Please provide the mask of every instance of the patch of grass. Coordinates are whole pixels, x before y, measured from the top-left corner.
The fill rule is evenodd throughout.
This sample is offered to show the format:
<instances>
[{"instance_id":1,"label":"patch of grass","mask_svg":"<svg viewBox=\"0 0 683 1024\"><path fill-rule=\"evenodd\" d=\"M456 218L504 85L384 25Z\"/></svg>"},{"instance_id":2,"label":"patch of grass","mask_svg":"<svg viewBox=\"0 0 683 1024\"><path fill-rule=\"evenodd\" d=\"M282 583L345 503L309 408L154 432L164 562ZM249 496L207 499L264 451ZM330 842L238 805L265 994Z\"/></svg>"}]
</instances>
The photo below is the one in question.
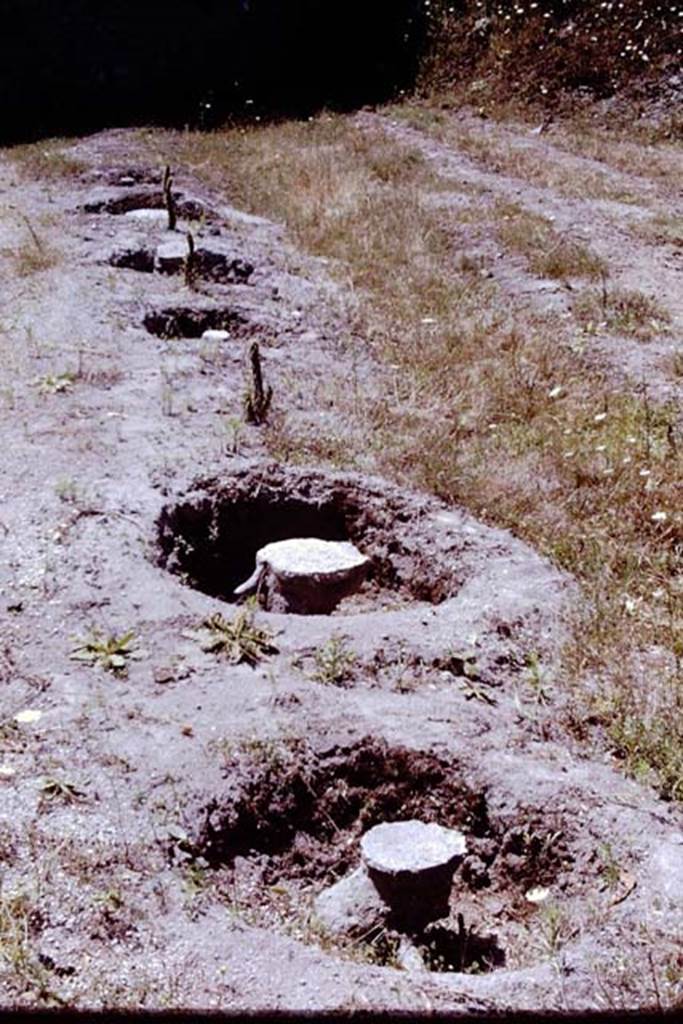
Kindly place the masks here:
<instances>
[{"instance_id":1,"label":"patch of grass","mask_svg":"<svg viewBox=\"0 0 683 1024\"><path fill-rule=\"evenodd\" d=\"M347 638L341 635L336 634L324 645L317 650L314 655L314 670L311 677L314 681L327 685L344 686L353 679L358 660L357 655L349 648Z\"/></svg>"},{"instance_id":2,"label":"patch of grass","mask_svg":"<svg viewBox=\"0 0 683 1024\"><path fill-rule=\"evenodd\" d=\"M60 801L68 804L77 802L83 799L84 795L75 783L63 777L51 776L45 776L39 780L39 787L42 798L47 801Z\"/></svg>"},{"instance_id":3,"label":"patch of grass","mask_svg":"<svg viewBox=\"0 0 683 1024\"><path fill-rule=\"evenodd\" d=\"M553 142L572 153L602 163L615 170L629 176L633 175L654 181L666 191L675 191L674 183L680 173L681 147L660 139L656 146L651 138L648 145L633 140L633 124L626 130L601 131L575 117L568 124L561 127Z\"/></svg>"},{"instance_id":4,"label":"patch of grass","mask_svg":"<svg viewBox=\"0 0 683 1024\"><path fill-rule=\"evenodd\" d=\"M649 341L666 330L670 320L670 314L655 300L642 292L619 289L609 289L605 286L602 290L588 289L579 294L575 300L573 310L579 322L589 330L603 328L615 333L623 334L634 337L642 341Z\"/></svg>"},{"instance_id":5,"label":"patch of grass","mask_svg":"<svg viewBox=\"0 0 683 1024\"><path fill-rule=\"evenodd\" d=\"M268 630L258 627L254 622L254 611L252 605L246 605L236 613L232 620L226 620L219 612L204 620L199 630L202 649L226 659L229 663L234 665L244 662L253 667L267 656L278 652L273 643L273 636Z\"/></svg>"},{"instance_id":6,"label":"patch of grass","mask_svg":"<svg viewBox=\"0 0 683 1024\"><path fill-rule=\"evenodd\" d=\"M68 151L68 141L56 139L32 144L15 146L4 150L4 155L24 177L51 183L79 176L87 169L87 165Z\"/></svg>"},{"instance_id":7,"label":"patch of grass","mask_svg":"<svg viewBox=\"0 0 683 1024\"><path fill-rule=\"evenodd\" d=\"M112 635L107 636L98 629L93 629L89 635L83 639L76 640L76 645L70 654L71 659L85 662L94 666L98 666L115 675L125 677L128 672L128 663L131 658L139 657L141 653L132 649L135 636L134 631L128 631L120 636Z\"/></svg>"},{"instance_id":8,"label":"patch of grass","mask_svg":"<svg viewBox=\"0 0 683 1024\"><path fill-rule=\"evenodd\" d=\"M461 151L487 171L520 179L534 186L551 189L566 198L586 198L607 200L629 204L647 203L647 196L630 180L601 169L581 166L566 159L561 152L537 151L520 140L500 138L487 131L486 127L478 128L453 121L434 120L421 127L430 134Z\"/></svg>"},{"instance_id":9,"label":"patch of grass","mask_svg":"<svg viewBox=\"0 0 683 1024\"><path fill-rule=\"evenodd\" d=\"M0 977L9 990L17 994L31 993L32 998L44 1003L64 1005L64 1000L50 987L51 980L48 972L42 964L34 944L43 924L42 915L33 898L25 891L0 891Z\"/></svg>"},{"instance_id":10,"label":"patch of grass","mask_svg":"<svg viewBox=\"0 0 683 1024\"><path fill-rule=\"evenodd\" d=\"M631 233L655 245L669 244L679 248L683 248L683 217L673 214L661 213L631 226Z\"/></svg>"},{"instance_id":11,"label":"patch of grass","mask_svg":"<svg viewBox=\"0 0 683 1024\"><path fill-rule=\"evenodd\" d=\"M54 251L45 247L37 250L31 242L12 250L11 258L14 272L18 277L26 277L52 269L58 264L59 258Z\"/></svg>"},{"instance_id":12,"label":"patch of grass","mask_svg":"<svg viewBox=\"0 0 683 1024\"><path fill-rule=\"evenodd\" d=\"M20 217L24 225L25 235L21 242L8 249L3 249L3 255L7 256L12 266L13 272L17 277L26 277L52 269L60 262L60 253L44 241L30 218L21 213ZM53 220L48 215L44 220L49 223Z\"/></svg>"},{"instance_id":13,"label":"patch of grass","mask_svg":"<svg viewBox=\"0 0 683 1024\"><path fill-rule=\"evenodd\" d=\"M496 215L498 222L498 238L503 246L526 257L531 271L538 276L559 279L575 277L597 279L607 271L606 263L587 247L557 232L550 221L515 204L499 202L496 206Z\"/></svg>"}]
</instances>

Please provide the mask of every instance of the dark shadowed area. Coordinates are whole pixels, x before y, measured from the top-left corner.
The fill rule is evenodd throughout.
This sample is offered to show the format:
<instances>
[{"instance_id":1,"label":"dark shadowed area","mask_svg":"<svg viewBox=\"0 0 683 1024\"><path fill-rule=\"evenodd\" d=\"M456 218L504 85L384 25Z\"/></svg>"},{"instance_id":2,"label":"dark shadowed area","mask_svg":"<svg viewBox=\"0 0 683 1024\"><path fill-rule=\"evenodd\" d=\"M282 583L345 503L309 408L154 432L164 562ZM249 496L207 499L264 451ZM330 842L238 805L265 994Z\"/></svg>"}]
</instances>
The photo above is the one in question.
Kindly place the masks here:
<instances>
[{"instance_id":1,"label":"dark shadowed area","mask_svg":"<svg viewBox=\"0 0 683 1024\"><path fill-rule=\"evenodd\" d=\"M275 113L305 114L324 106L343 108L388 97L413 80L423 33L419 0L192 0L110 0L105 4L82 0L3 0L0 40L0 93L4 101L0 132L3 142L146 122L206 127L225 117Z\"/></svg>"}]
</instances>

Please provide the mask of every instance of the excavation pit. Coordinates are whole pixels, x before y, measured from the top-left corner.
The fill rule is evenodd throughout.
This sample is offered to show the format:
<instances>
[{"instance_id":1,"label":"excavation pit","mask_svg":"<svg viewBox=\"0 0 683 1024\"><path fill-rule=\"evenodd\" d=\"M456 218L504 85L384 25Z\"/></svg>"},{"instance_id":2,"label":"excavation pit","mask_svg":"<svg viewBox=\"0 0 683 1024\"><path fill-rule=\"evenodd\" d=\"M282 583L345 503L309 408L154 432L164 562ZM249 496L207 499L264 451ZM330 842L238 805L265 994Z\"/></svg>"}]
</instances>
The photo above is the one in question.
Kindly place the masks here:
<instances>
[{"instance_id":1,"label":"excavation pit","mask_svg":"<svg viewBox=\"0 0 683 1024\"><path fill-rule=\"evenodd\" d=\"M130 242L119 245L109 258L108 262L112 266L147 273L155 272L168 276L187 274L188 243L184 236L178 235L170 238L156 247ZM192 276L195 281L201 280L222 284L247 284L254 271L254 265L222 248L219 241L207 241L196 242L192 266Z\"/></svg>"},{"instance_id":2,"label":"excavation pit","mask_svg":"<svg viewBox=\"0 0 683 1024\"><path fill-rule=\"evenodd\" d=\"M401 606L407 601L442 602L458 590L457 542L451 538L450 548L425 535L421 522L419 501L402 496L396 489L359 478L274 466L256 466L223 478L198 482L189 494L163 509L158 521L160 564L199 591L229 602L236 602L235 590L253 575L258 551L275 542L301 538L316 538L321 541L350 542L370 561L366 581L356 595L338 605L339 614L378 607Z\"/></svg>"},{"instance_id":3,"label":"excavation pit","mask_svg":"<svg viewBox=\"0 0 683 1024\"><path fill-rule=\"evenodd\" d=\"M246 260L236 256L218 239L196 241L192 261L192 277L220 283L246 284L254 271L254 266ZM180 237L169 239L157 247L154 264L157 272L169 275L185 274L187 270L188 250L188 243L186 239Z\"/></svg>"},{"instance_id":4,"label":"excavation pit","mask_svg":"<svg viewBox=\"0 0 683 1024\"><path fill-rule=\"evenodd\" d=\"M143 325L150 334L165 340L201 338L207 331L223 330L228 332L231 337L248 337L257 329L245 316L231 308L222 307L174 306L148 312L143 318Z\"/></svg>"},{"instance_id":5,"label":"excavation pit","mask_svg":"<svg viewBox=\"0 0 683 1024\"><path fill-rule=\"evenodd\" d=\"M166 205L165 198L161 189L148 188L142 189L134 185L122 186L122 192L114 196L102 196L85 203L82 208L84 213L93 214L127 215L135 212L152 210L163 211ZM200 200L196 199L183 198L183 193L176 190L173 194L177 218L184 220L209 222L217 219L217 213Z\"/></svg>"},{"instance_id":6,"label":"excavation pit","mask_svg":"<svg viewBox=\"0 0 683 1024\"><path fill-rule=\"evenodd\" d=\"M113 252L108 261L109 265L119 269L129 269L143 273L153 273L155 269L155 249L150 247L131 245L123 245Z\"/></svg>"},{"instance_id":7,"label":"excavation pit","mask_svg":"<svg viewBox=\"0 0 683 1024\"><path fill-rule=\"evenodd\" d=\"M505 966L507 942L528 941L526 931L531 905L524 899L531 886L566 884L573 862L558 817L528 812L517 816L493 812L486 788L471 778L462 762L431 752L390 745L372 736L344 743L291 739L275 742L247 742L229 751L222 768L224 786L209 798L188 805L187 839L178 856L201 859L226 897L245 902L267 922L279 917L285 926L311 916L338 950L360 947L386 965L406 960L406 966L435 971L491 970ZM388 903L369 882L362 851L362 838L386 823L408 823L411 819L465 835L467 848L457 858L442 918L419 919ZM488 875L485 887L466 867L477 860ZM522 853L511 854L511 836L525 836ZM284 904L272 895L286 893Z\"/></svg>"}]
</instances>

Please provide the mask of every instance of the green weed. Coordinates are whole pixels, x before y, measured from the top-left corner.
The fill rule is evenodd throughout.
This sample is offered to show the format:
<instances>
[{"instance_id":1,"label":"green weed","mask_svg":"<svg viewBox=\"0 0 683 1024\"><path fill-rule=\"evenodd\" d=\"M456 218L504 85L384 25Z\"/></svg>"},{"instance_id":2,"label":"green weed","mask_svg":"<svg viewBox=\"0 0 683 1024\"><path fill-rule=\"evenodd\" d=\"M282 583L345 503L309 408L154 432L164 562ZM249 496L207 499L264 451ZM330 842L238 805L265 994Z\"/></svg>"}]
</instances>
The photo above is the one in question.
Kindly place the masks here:
<instances>
[{"instance_id":1,"label":"green weed","mask_svg":"<svg viewBox=\"0 0 683 1024\"><path fill-rule=\"evenodd\" d=\"M219 612L205 619L200 628L202 650L215 654L234 665L244 662L249 665L254 666L267 656L278 652L273 643L273 636L270 632L255 625L253 606L249 604L241 608L231 620L226 620Z\"/></svg>"},{"instance_id":2,"label":"green weed","mask_svg":"<svg viewBox=\"0 0 683 1024\"><path fill-rule=\"evenodd\" d=\"M135 633L131 631L125 633L120 636L112 635L107 636L99 630L94 628L86 638L76 641L76 645L70 655L71 659L84 662L94 666L98 666L115 675L125 677L128 672L128 663L131 658L139 657L140 653L132 649Z\"/></svg>"}]
</instances>

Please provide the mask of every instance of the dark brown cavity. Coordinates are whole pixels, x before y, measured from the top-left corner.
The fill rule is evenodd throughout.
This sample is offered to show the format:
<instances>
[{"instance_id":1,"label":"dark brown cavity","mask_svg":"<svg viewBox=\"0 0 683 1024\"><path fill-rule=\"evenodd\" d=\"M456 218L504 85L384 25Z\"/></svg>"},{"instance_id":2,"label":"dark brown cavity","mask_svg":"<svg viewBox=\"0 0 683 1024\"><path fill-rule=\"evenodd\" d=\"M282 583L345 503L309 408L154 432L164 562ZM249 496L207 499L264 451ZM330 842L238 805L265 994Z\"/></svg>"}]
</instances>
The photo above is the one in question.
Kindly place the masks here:
<instances>
[{"instance_id":1,"label":"dark brown cavity","mask_svg":"<svg viewBox=\"0 0 683 1024\"><path fill-rule=\"evenodd\" d=\"M458 583L453 555L435 548L430 559L429 545L413 521L419 520L419 511L393 494L386 494L349 479L336 479L317 472L288 473L274 467L270 472L239 474L224 481L207 481L185 498L163 509L158 521L160 564L200 591L227 601L234 601L233 591L253 573L257 551L269 543L293 538L314 537L331 541L351 541L372 561L366 586L377 591L395 591L413 599L438 603L457 591Z\"/></svg>"},{"instance_id":2,"label":"dark brown cavity","mask_svg":"<svg viewBox=\"0 0 683 1024\"><path fill-rule=\"evenodd\" d=\"M230 308L203 309L189 306L179 306L150 311L144 316L143 324L148 332L162 339L200 338L206 330L227 330L233 335L243 337L252 333L254 328L246 317Z\"/></svg>"}]
</instances>

